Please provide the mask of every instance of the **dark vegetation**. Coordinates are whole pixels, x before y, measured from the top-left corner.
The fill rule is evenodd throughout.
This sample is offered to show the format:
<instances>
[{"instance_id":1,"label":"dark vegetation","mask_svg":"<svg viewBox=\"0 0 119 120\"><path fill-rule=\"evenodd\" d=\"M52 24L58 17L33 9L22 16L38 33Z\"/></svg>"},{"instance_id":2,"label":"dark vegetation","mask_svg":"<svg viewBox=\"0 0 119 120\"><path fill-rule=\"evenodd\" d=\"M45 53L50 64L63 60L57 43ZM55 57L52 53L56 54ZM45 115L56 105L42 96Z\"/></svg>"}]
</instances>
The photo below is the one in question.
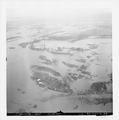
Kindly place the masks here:
<instances>
[{"instance_id":1,"label":"dark vegetation","mask_svg":"<svg viewBox=\"0 0 119 120\"><path fill-rule=\"evenodd\" d=\"M51 73L52 74L55 76L61 76L61 74L53 69L48 67L35 65L32 65L31 68L32 71L37 72L39 71L40 73L42 71Z\"/></svg>"},{"instance_id":2,"label":"dark vegetation","mask_svg":"<svg viewBox=\"0 0 119 120\"><path fill-rule=\"evenodd\" d=\"M90 88L93 93L99 94L103 93L107 91L106 83L104 82L94 82L90 87Z\"/></svg>"},{"instance_id":3,"label":"dark vegetation","mask_svg":"<svg viewBox=\"0 0 119 120\"><path fill-rule=\"evenodd\" d=\"M89 49L97 49L98 47L98 45L96 44L87 44L89 45Z\"/></svg>"},{"instance_id":4,"label":"dark vegetation","mask_svg":"<svg viewBox=\"0 0 119 120\"><path fill-rule=\"evenodd\" d=\"M68 75L71 79L76 80L81 79L85 76L83 75L79 73L80 74L74 73L68 73Z\"/></svg>"},{"instance_id":5,"label":"dark vegetation","mask_svg":"<svg viewBox=\"0 0 119 120\"><path fill-rule=\"evenodd\" d=\"M82 96L77 98L82 102L80 103L95 105L93 104L97 105L100 105L101 104L105 106L106 104L111 103L112 103L112 98L110 97L102 97L98 96L100 97L96 97L92 99L91 99L86 96Z\"/></svg>"},{"instance_id":6,"label":"dark vegetation","mask_svg":"<svg viewBox=\"0 0 119 120\"><path fill-rule=\"evenodd\" d=\"M40 58L38 59L42 60L42 63L49 65L57 65L58 61L55 59L51 59L53 60L48 59L46 56L42 55L38 57Z\"/></svg>"},{"instance_id":7,"label":"dark vegetation","mask_svg":"<svg viewBox=\"0 0 119 120\"><path fill-rule=\"evenodd\" d=\"M7 41L10 42L15 41L21 38L21 36L15 36L7 38Z\"/></svg>"},{"instance_id":8,"label":"dark vegetation","mask_svg":"<svg viewBox=\"0 0 119 120\"><path fill-rule=\"evenodd\" d=\"M32 77L33 81L34 79L38 85L41 84L45 85L42 87L47 87L48 89L53 90L59 92L67 93L71 93L72 91L70 88L70 86L64 82L61 82L63 81L56 79L58 78L53 77L46 73L40 72L36 72L38 73L34 72Z\"/></svg>"},{"instance_id":9,"label":"dark vegetation","mask_svg":"<svg viewBox=\"0 0 119 120\"><path fill-rule=\"evenodd\" d=\"M9 49L15 49L15 47L9 47Z\"/></svg>"},{"instance_id":10,"label":"dark vegetation","mask_svg":"<svg viewBox=\"0 0 119 120\"><path fill-rule=\"evenodd\" d=\"M20 43L19 46L23 47L21 48L26 48L29 43L27 42L22 42L24 43Z\"/></svg>"},{"instance_id":11,"label":"dark vegetation","mask_svg":"<svg viewBox=\"0 0 119 120\"><path fill-rule=\"evenodd\" d=\"M86 61L87 60L82 58L80 59L76 59L77 62L85 63Z\"/></svg>"},{"instance_id":12,"label":"dark vegetation","mask_svg":"<svg viewBox=\"0 0 119 120\"><path fill-rule=\"evenodd\" d=\"M61 62L68 67L73 68L78 68L79 66L74 64L68 63L64 61Z\"/></svg>"},{"instance_id":13,"label":"dark vegetation","mask_svg":"<svg viewBox=\"0 0 119 120\"><path fill-rule=\"evenodd\" d=\"M96 98L95 97L94 102L96 105L101 104L105 105L109 103L112 103L112 98Z\"/></svg>"}]
</instances>

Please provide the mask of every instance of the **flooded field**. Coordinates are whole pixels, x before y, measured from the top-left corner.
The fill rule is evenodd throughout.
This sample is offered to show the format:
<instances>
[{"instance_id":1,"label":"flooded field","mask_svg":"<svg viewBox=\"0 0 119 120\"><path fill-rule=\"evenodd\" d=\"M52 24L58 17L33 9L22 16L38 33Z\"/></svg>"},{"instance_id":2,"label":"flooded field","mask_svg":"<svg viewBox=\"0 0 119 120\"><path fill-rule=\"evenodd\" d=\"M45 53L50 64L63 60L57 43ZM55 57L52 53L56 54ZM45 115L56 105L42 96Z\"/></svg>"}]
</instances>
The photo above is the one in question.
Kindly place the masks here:
<instances>
[{"instance_id":1,"label":"flooded field","mask_svg":"<svg viewBox=\"0 0 119 120\"><path fill-rule=\"evenodd\" d=\"M37 21L38 22L28 20L27 25L24 20L8 21L7 28L7 113L21 113L25 112L42 113L54 113L59 111L66 112L74 113L87 112L112 112L112 57L111 16L109 20L109 13L107 17L102 18L101 16L97 19L93 19L93 21L86 19L80 20L80 22L73 21L68 23L59 23L48 22L48 23Z\"/></svg>"}]
</instances>

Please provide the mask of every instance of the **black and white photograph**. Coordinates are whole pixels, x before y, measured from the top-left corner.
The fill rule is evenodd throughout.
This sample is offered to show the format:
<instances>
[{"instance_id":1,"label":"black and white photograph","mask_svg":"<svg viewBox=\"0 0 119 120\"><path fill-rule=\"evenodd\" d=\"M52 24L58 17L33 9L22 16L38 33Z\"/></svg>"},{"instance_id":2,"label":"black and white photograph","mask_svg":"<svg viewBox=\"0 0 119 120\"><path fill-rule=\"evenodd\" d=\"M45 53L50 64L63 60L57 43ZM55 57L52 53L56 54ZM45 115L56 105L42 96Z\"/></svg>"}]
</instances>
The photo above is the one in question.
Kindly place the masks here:
<instances>
[{"instance_id":1,"label":"black and white photograph","mask_svg":"<svg viewBox=\"0 0 119 120\"><path fill-rule=\"evenodd\" d=\"M112 10L108 7L98 3L93 4L90 2L83 3L77 0L70 0L70 2L61 0L24 0L26 1L20 0L13 1L15 2L8 2L7 6L6 15L6 58L6 92L7 116L18 116L22 115L27 116L31 115L34 116L46 116L69 115L74 115L78 116L83 115L113 115L113 81L112 58Z\"/></svg>"}]
</instances>

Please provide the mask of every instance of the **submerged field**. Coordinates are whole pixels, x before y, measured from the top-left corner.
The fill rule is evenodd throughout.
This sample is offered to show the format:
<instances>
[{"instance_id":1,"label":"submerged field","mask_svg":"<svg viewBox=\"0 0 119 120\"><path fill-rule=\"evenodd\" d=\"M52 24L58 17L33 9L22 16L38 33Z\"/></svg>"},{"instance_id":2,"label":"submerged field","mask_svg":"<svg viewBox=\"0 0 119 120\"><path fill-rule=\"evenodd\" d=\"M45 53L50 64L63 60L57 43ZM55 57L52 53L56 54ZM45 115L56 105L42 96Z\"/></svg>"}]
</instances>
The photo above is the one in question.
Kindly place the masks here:
<instances>
[{"instance_id":1,"label":"submerged field","mask_svg":"<svg viewBox=\"0 0 119 120\"><path fill-rule=\"evenodd\" d=\"M36 112L40 113L45 112L55 112L59 111L66 112L112 112L112 53L111 49L112 44L111 31L111 23L109 23L105 20L99 21L97 20L92 23L88 21L81 21L79 25L79 23L71 24L55 24L51 23L47 24L45 23L43 24L35 22L25 23L18 21L10 21L7 27L7 113L17 112L15 113L24 112Z\"/></svg>"}]
</instances>

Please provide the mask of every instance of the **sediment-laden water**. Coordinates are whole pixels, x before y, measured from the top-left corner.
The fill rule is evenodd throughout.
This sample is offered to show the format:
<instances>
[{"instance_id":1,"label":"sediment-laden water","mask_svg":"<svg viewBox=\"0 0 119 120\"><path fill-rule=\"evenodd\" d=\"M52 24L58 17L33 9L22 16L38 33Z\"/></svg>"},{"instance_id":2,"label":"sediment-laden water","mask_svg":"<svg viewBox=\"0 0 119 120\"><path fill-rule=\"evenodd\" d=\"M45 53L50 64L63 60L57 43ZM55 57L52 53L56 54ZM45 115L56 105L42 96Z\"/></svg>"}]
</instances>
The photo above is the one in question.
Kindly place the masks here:
<instances>
[{"instance_id":1,"label":"sediment-laden water","mask_svg":"<svg viewBox=\"0 0 119 120\"><path fill-rule=\"evenodd\" d=\"M8 21L7 30L7 113L18 112L55 112L59 111L66 112L112 112L112 53L111 49L112 44L111 31L111 23L106 23L106 20L98 21L97 19L94 24L91 23L85 24L87 21L79 21L83 24L74 23L73 25L69 23L65 25L61 23L60 27L52 23L47 24L45 25L41 23L32 23L25 25L26 24L16 23L19 21L13 21L17 24ZM10 25L15 29L11 29Z\"/></svg>"}]
</instances>

